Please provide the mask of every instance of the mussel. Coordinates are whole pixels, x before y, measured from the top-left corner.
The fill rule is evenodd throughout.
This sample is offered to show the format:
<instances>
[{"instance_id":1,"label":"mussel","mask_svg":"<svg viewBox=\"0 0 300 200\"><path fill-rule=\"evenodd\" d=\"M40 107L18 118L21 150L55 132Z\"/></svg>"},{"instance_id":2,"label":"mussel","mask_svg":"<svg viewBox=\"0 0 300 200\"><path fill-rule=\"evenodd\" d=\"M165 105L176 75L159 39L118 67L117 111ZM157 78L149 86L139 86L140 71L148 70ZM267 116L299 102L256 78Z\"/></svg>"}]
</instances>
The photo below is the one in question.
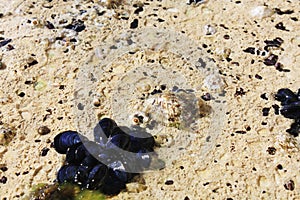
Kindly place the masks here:
<instances>
[{"instance_id":1,"label":"mussel","mask_svg":"<svg viewBox=\"0 0 300 200\"><path fill-rule=\"evenodd\" d=\"M287 118L294 119L299 119L300 117L300 101L296 101L298 102L293 102L289 104L283 106L280 111L283 116Z\"/></svg>"},{"instance_id":2,"label":"mussel","mask_svg":"<svg viewBox=\"0 0 300 200\"><path fill-rule=\"evenodd\" d=\"M57 179L59 183L69 182L72 183L76 183L77 181L76 182L76 177L78 170L78 166L74 165L66 165L62 166L59 170L57 175Z\"/></svg>"},{"instance_id":3,"label":"mussel","mask_svg":"<svg viewBox=\"0 0 300 200\"><path fill-rule=\"evenodd\" d=\"M66 154L66 160L65 165L61 167L57 174L57 182L62 183L67 182L79 184L81 188L94 189L92 190L98 189L104 193L110 195L116 194L126 187L126 183L132 180L136 173L131 173L137 171L141 171L149 167L152 159L151 157L155 143L153 136L141 129L134 129L133 131L125 127L118 127L115 121L109 118L105 118L100 120L94 129L94 141L90 141L75 131L65 131L57 135L54 139L53 145L57 153Z\"/></svg>"},{"instance_id":4,"label":"mussel","mask_svg":"<svg viewBox=\"0 0 300 200\"><path fill-rule=\"evenodd\" d=\"M287 88L282 88L281 90L280 88L275 96L275 99L281 102L282 105L287 105L294 102L298 101L298 98L296 94L289 89Z\"/></svg>"},{"instance_id":5,"label":"mussel","mask_svg":"<svg viewBox=\"0 0 300 200\"><path fill-rule=\"evenodd\" d=\"M59 133L54 139L54 144L53 142L54 147L57 152L62 154L66 154L68 148L72 147L74 145L81 143L81 139L78 133L79 132L73 131L66 131Z\"/></svg>"},{"instance_id":6,"label":"mussel","mask_svg":"<svg viewBox=\"0 0 300 200\"><path fill-rule=\"evenodd\" d=\"M100 187L103 183L103 179L104 180L106 176L108 171L108 167L105 165L101 163L100 163L93 167L89 173L87 180L87 188L90 189L96 189Z\"/></svg>"},{"instance_id":7,"label":"mussel","mask_svg":"<svg viewBox=\"0 0 300 200\"><path fill-rule=\"evenodd\" d=\"M118 127L115 121L109 118L104 118L100 120L94 129L94 138L95 142L97 142L101 144L103 144L107 142L107 138L111 136L113 132L113 130L117 127Z\"/></svg>"}]
</instances>

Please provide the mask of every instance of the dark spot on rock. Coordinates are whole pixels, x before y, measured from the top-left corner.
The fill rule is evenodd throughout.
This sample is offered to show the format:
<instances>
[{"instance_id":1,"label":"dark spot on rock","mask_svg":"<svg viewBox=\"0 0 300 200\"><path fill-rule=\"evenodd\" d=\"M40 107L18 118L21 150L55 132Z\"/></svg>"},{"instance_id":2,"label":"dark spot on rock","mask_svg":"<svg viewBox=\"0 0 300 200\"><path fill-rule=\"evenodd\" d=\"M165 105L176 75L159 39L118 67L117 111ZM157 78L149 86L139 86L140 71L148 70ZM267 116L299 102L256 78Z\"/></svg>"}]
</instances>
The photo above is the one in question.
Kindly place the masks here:
<instances>
[{"instance_id":1,"label":"dark spot on rock","mask_svg":"<svg viewBox=\"0 0 300 200\"><path fill-rule=\"evenodd\" d=\"M212 97L210 93L206 93L200 97L205 101L209 101L213 98Z\"/></svg>"},{"instance_id":2,"label":"dark spot on rock","mask_svg":"<svg viewBox=\"0 0 300 200\"><path fill-rule=\"evenodd\" d=\"M166 89L166 85L162 85L160 86L161 90L165 90Z\"/></svg>"},{"instance_id":3,"label":"dark spot on rock","mask_svg":"<svg viewBox=\"0 0 300 200\"><path fill-rule=\"evenodd\" d=\"M275 65L275 69L279 71L280 72L290 72L290 70L289 69L285 69L283 68L283 64L279 62L278 61Z\"/></svg>"},{"instance_id":4,"label":"dark spot on rock","mask_svg":"<svg viewBox=\"0 0 300 200\"><path fill-rule=\"evenodd\" d=\"M24 97L25 95L25 93L23 92L21 92L17 95L20 97Z\"/></svg>"},{"instance_id":5,"label":"dark spot on rock","mask_svg":"<svg viewBox=\"0 0 300 200\"><path fill-rule=\"evenodd\" d=\"M138 7L134 12L134 14L138 14L144 10L143 7Z\"/></svg>"},{"instance_id":6,"label":"dark spot on rock","mask_svg":"<svg viewBox=\"0 0 300 200\"><path fill-rule=\"evenodd\" d=\"M273 54L272 54L266 58L263 63L268 66L274 66L278 60L278 56Z\"/></svg>"},{"instance_id":7,"label":"dark spot on rock","mask_svg":"<svg viewBox=\"0 0 300 200\"><path fill-rule=\"evenodd\" d=\"M272 105L272 106L274 110L275 115L279 115L279 109L280 107L276 104Z\"/></svg>"},{"instance_id":8,"label":"dark spot on rock","mask_svg":"<svg viewBox=\"0 0 300 200\"><path fill-rule=\"evenodd\" d=\"M291 20L296 21L298 21L298 18L296 17L291 17Z\"/></svg>"},{"instance_id":9,"label":"dark spot on rock","mask_svg":"<svg viewBox=\"0 0 300 200\"><path fill-rule=\"evenodd\" d=\"M175 182L172 180L167 180L165 183L165 185L171 185Z\"/></svg>"},{"instance_id":10,"label":"dark spot on rock","mask_svg":"<svg viewBox=\"0 0 300 200\"><path fill-rule=\"evenodd\" d=\"M262 80L262 76L261 76L257 74L255 76L256 79Z\"/></svg>"},{"instance_id":11,"label":"dark spot on rock","mask_svg":"<svg viewBox=\"0 0 300 200\"><path fill-rule=\"evenodd\" d=\"M7 40L0 41L0 47L2 47L6 45L12 41L12 39L5 39Z\"/></svg>"},{"instance_id":12,"label":"dark spot on rock","mask_svg":"<svg viewBox=\"0 0 300 200\"><path fill-rule=\"evenodd\" d=\"M48 152L50 149L46 147L42 149L42 151L41 156L46 156Z\"/></svg>"},{"instance_id":13,"label":"dark spot on rock","mask_svg":"<svg viewBox=\"0 0 300 200\"><path fill-rule=\"evenodd\" d=\"M263 122L260 124L264 125L267 125L267 122Z\"/></svg>"},{"instance_id":14,"label":"dark spot on rock","mask_svg":"<svg viewBox=\"0 0 300 200\"><path fill-rule=\"evenodd\" d=\"M278 8L275 8L274 11L279 15L291 14L295 12L292 10L287 10L283 11Z\"/></svg>"},{"instance_id":15,"label":"dark spot on rock","mask_svg":"<svg viewBox=\"0 0 300 200\"><path fill-rule=\"evenodd\" d=\"M29 171L25 171L21 174L24 175L29 174Z\"/></svg>"},{"instance_id":16,"label":"dark spot on rock","mask_svg":"<svg viewBox=\"0 0 300 200\"><path fill-rule=\"evenodd\" d=\"M236 131L235 132L235 133L242 134L246 134L246 131L240 130Z\"/></svg>"},{"instance_id":17,"label":"dark spot on rock","mask_svg":"<svg viewBox=\"0 0 300 200\"><path fill-rule=\"evenodd\" d=\"M73 20L73 21L72 23L67 25L68 26L65 26L66 29L75 30L73 31L79 32L83 31L86 27L84 24L84 22L80 20Z\"/></svg>"},{"instance_id":18,"label":"dark spot on rock","mask_svg":"<svg viewBox=\"0 0 300 200\"><path fill-rule=\"evenodd\" d=\"M293 180L291 180L287 181L284 185L284 188L287 190L293 191L295 187L295 184Z\"/></svg>"},{"instance_id":19,"label":"dark spot on rock","mask_svg":"<svg viewBox=\"0 0 300 200\"><path fill-rule=\"evenodd\" d=\"M0 183L6 184L7 180L7 177L3 176L2 177L0 180Z\"/></svg>"},{"instance_id":20,"label":"dark spot on rock","mask_svg":"<svg viewBox=\"0 0 300 200\"><path fill-rule=\"evenodd\" d=\"M183 199L185 200L189 200L191 199L187 196Z\"/></svg>"},{"instance_id":21,"label":"dark spot on rock","mask_svg":"<svg viewBox=\"0 0 300 200\"><path fill-rule=\"evenodd\" d=\"M77 107L79 111L80 110L84 110L84 105L82 103L78 103Z\"/></svg>"},{"instance_id":22,"label":"dark spot on rock","mask_svg":"<svg viewBox=\"0 0 300 200\"><path fill-rule=\"evenodd\" d=\"M264 93L260 95L261 98L265 100L269 100L268 99L266 95L266 93Z\"/></svg>"},{"instance_id":23,"label":"dark spot on rock","mask_svg":"<svg viewBox=\"0 0 300 200\"><path fill-rule=\"evenodd\" d=\"M138 19L135 19L131 22L130 27L132 29L134 29L138 27Z\"/></svg>"},{"instance_id":24,"label":"dark spot on rock","mask_svg":"<svg viewBox=\"0 0 300 200\"><path fill-rule=\"evenodd\" d=\"M255 54L255 48L253 47L247 47L247 48L243 50L243 52L253 54Z\"/></svg>"},{"instance_id":25,"label":"dark spot on rock","mask_svg":"<svg viewBox=\"0 0 300 200\"><path fill-rule=\"evenodd\" d=\"M270 108L266 107L262 109L263 116L268 116L269 114Z\"/></svg>"},{"instance_id":26,"label":"dark spot on rock","mask_svg":"<svg viewBox=\"0 0 300 200\"><path fill-rule=\"evenodd\" d=\"M49 21L46 21L45 26L49 29L55 29L54 25Z\"/></svg>"},{"instance_id":27,"label":"dark spot on rock","mask_svg":"<svg viewBox=\"0 0 300 200\"><path fill-rule=\"evenodd\" d=\"M230 37L229 35L224 35L223 38L227 40L231 38Z\"/></svg>"},{"instance_id":28,"label":"dark spot on rock","mask_svg":"<svg viewBox=\"0 0 300 200\"><path fill-rule=\"evenodd\" d=\"M235 94L234 95L235 97L240 96L242 96L246 94L246 93L243 88L237 88Z\"/></svg>"},{"instance_id":29,"label":"dark spot on rock","mask_svg":"<svg viewBox=\"0 0 300 200\"><path fill-rule=\"evenodd\" d=\"M278 164L277 167L278 170L282 170L283 168L284 167L280 164Z\"/></svg>"},{"instance_id":30,"label":"dark spot on rock","mask_svg":"<svg viewBox=\"0 0 300 200\"><path fill-rule=\"evenodd\" d=\"M290 30L287 30L285 26L284 26L282 22L279 22L279 23L275 25L275 28L280 29L278 30L288 31Z\"/></svg>"},{"instance_id":31,"label":"dark spot on rock","mask_svg":"<svg viewBox=\"0 0 300 200\"><path fill-rule=\"evenodd\" d=\"M267 52L268 50L268 48L271 47L280 47L281 45L284 41L282 38L278 37L274 38L276 39L270 40L265 40L264 42L266 43L266 47L264 48Z\"/></svg>"},{"instance_id":32,"label":"dark spot on rock","mask_svg":"<svg viewBox=\"0 0 300 200\"><path fill-rule=\"evenodd\" d=\"M272 147L268 147L267 152L271 155L275 155L276 151L276 148Z\"/></svg>"},{"instance_id":33,"label":"dark spot on rock","mask_svg":"<svg viewBox=\"0 0 300 200\"><path fill-rule=\"evenodd\" d=\"M0 166L0 170L4 172L8 170L9 169L5 166L1 167Z\"/></svg>"},{"instance_id":34,"label":"dark spot on rock","mask_svg":"<svg viewBox=\"0 0 300 200\"><path fill-rule=\"evenodd\" d=\"M158 17L158 22L164 22L166 20L159 18Z\"/></svg>"}]
</instances>

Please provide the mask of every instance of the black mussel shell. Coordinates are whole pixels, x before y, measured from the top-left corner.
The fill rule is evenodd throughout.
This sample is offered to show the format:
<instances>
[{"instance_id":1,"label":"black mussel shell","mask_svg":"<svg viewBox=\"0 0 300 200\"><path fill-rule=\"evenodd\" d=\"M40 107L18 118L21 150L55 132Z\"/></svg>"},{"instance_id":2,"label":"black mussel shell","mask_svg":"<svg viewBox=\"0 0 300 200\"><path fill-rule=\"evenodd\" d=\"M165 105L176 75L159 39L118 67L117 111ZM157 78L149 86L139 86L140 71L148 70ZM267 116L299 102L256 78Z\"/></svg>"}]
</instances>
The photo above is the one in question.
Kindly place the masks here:
<instances>
[{"instance_id":1,"label":"black mussel shell","mask_svg":"<svg viewBox=\"0 0 300 200\"><path fill-rule=\"evenodd\" d=\"M149 167L151 163L151 155L149 151L145 149L141 149L137 154L137 156L138 162L143 169L145 169Z\"/></svg>"},{"instance_id":2,"label":"black mussel shell","mask_svg":"<svg viewBox=\"0 0 300 200\"><path fill-rule=\"evenodd\" d=\"M103 144L107 142L107 138L111 136L113 131L117 126L116 122L113 120L109 118L104 118L100 120L94 129L94 138L95 142L97 142Z\"/></svg>"},{"instance_id":3,"label":"black mussel shell","mask_svg":"<svg viewBox=\"0 0 300 200\"><path fill-rule=\"evenodd\" d=\"M91 155L87 155L82 161L78 168L77 179L79 185L81 185L81 187L86 188L87 186L88 177L91 170L92 169L98 164L99 164L99 161Z\"/></svg>"},{"instance_id":4,"label":"black mussel shell","mask_svg":"<svg viewBox=\"0 0 300 200\"><path fill-rule=\"evenodd\" d=\"M296 94L289 89L287 88L282 88L284 89L279 89L276 95L275 94L275 99L279 101L281 101L282 106L283 105L286 105L290 103L298 101L298 98Z\"/></svg>"},{"instance_id":5,"label":"black mussel shell","mask_svg":"<svg viewBox=\"0 0 300 200\"><path fill-rule=\"evenodd\" d=\"M122 149L124 150L128 150L130 146L130 136L126 134L119 134L112 136L107 143L106 147L109 148L116 148L117 150L117 147Z\"/></svg>"},{"instance_id":6,"label":"black mussel shell","mask_svg":"<svg viewBox=\"0 0 300 200\"><path fill-rule=\"evenodd\" d=\"M78 185L79 185L83 188L86 188L87 186L87 182L89 173L91 169L91 167L87 166L80 165L79 167L78 165L77 175L76 173L75 179Z\"/></svg>"},{"instance_id":7,"label":"black mussel shell","mask_svg":"<svg viewBox=\"0 0 300 200\"><path fill-rule=\"evenodd\" d=\"M74 145L69 148L68 149L66 153L66 161L69 165L70 163L79 164L85 158L88 153L85 147L82 143L80 143L75 145Z\"/></svg>"},{"instance_id":8,"label":"black mussel shell","mask_svg":"<svg viewBox=\"0 0 300 200\"><path fill-rule=\"evenodd\" d=\"M283 106L280 111L283 116L287 118L294 119L299 119L300 117L300 101L296 101L298 102L289 103L291 104L285 105Z\"/></svg>"},{"instance_id":9,"label":"black mussel shell","mask_svg":"<svg viewBox=\"0 0 300 200\"><path fill-rule=\"evenodd\" d=\"M64 154L66 153L68 148L72 147L74 145L81 143L81 139L79 136L78 132L74 131L66 131L58 134L54 139L54 143L53 143L55 150L59 153Z\"/></svg>"},{"instance_id":10,"label":"black mussel shell","mask_svg":"<svg viewBox=\"0 0 300 200\"><path fill-rule=\"evenodd\" d=\"M111 169L109 169L108 173L105 179L104 180L103 184L100 189L105 194L110 195L114 195L120 193L120 191L126 188L126 183L122 181L116 176L114 171Z\"/></svg>"},{"instance_id":11,"label":"black mussel shell","mask_svg":"<svg viewBox=\"0 0 300 200\"><path fill-rule=\"evenodd\" d=\"M131 145L130 151L133 152L137 153L138 151L142 149L146 149L149 151L153 151L154 145L155 147L155 142L154 138L151 134L147 132L143 129L139 128L135 128L134 130L130 131L130 135Z\"/></svg>"},{"instance_id":12,"label":"black mussel shell","mask_svg":"<svg viewBox=\"0 0 300 200\"><path fill-rule=\"evenodd\" d=\"M101 163L99 163L99 164L92 168L90 172L89 173L87 180L87 188L90 189L96 189L100 187L103 183L103 181L106 177L108 171L108 167L105 165Z\"/></svg>"},{"instance_id":13,"label":"black mussel shell","mask_svg":"<svg viewBox=\"0 0 300 200\"><path fill-rule=\"evenodd\" d=\"M137 153L138 152L142 149L145 149L149 151L153 151L154 145L155 145L155 141L153 137L152 136L143 138L139 137L137 137L131 136L130 139L131 142L130 151L133 152Z\"/></svg>"},{"instance_id":14,"label":"black mussel shell","mask_svg":"<svg viewBox=\"0 0 300 200\"><path fill-rule=\"evenodd\" d=\"M110 173L114 173L115 176L120 180L124 182L128 182L132 177L131 174L126 172L125 169L126 171L124 164L123 165L122 161L115 161L111 163L107 166L111 169L110 172Z\"/></svg>"},{"instance_id":15,"label":"black mussel shell","mask_svg":"<svg viewBox=\"0 0 300 200\"><path fill-rule=\"evenodd\" d=\"M89 154L90 154L97 158L98 155L102 152L105 147L106 146L100 145L98 145L100 144L93 141L86 141L85 143L84 141L84 146L85 146Z\"/></svg>"},{"instance_id":16,"label":"black mussel shell","mask_svg":"<svg viewBox=\"0 0 300 200\"><path fill-rule=\"evenodd\" d=\"M300 119L296 119L294 123L293 122L291 126L288 130L287 128L287 132L296 137L299 135L300 131Z\"/></svg>"},{"instance_id":17,"label":"black mussel shell","mask_svg":"<svg viewBox=\"0 0 300 200\"><path fill-rule=\"evenodd\" d=\"M84 158L80 164L81 166L85 166L91 168L92 168L100 162L93 156L89 154L90 155L88 155Z\"/></svg>"},{"instance_id":18,"label":"black mussel shell","mask_svg":"<svg viewBox=\"0 0 300 200\"><path fill-rule=\"evenodd\" d=\"M61 167L58 172L57 177L58 182L61 183L67 182L74 183L76 182L76 177L78 170L78 166L74 165L65 165Z\"/></svg>"}]
</instances>

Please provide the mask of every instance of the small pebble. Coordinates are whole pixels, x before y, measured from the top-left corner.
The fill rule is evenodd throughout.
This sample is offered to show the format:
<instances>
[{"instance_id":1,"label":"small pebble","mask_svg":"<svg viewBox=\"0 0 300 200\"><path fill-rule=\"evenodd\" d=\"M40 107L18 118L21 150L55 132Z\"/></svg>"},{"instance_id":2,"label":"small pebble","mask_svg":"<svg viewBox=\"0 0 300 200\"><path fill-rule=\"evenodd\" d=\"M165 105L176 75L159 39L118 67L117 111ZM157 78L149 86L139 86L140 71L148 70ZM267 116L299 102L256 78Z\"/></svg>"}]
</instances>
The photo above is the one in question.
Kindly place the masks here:
<instances>
[{"instance_id":1,"label":"small pebble","mask_svg":"<svg viewBox=\"0 0 300 200\"><path fill-rule=\"evenodd\" d=\"M284 184L284 188L287 190L293 191L295 187L295 184L293 180L290 180Z\"/></svg>"},{"instance_id":2,"label":"small pebble","mask_svg":"<svg viewBox=\"0 0 300 200\"><path fill-rule=\"evenodd\" d=\"M200 97L205 101L209 101L213 98L212 97L209 93L206 93Z\"/></svg>"},{"instance_id":3,"label":"small pebble","mask_svg":"<svg viewBox=\"0 0 300 200\"><path fill-rule=\"evenodd\" d=\"M7 181L7 177L3 176L2 177L0 180L0 184L1 183L5 184Z\"/></svg>"},{"instance_id":4,"label":"small pebble","mask_svg":"<svg viewBox=\"0 0 300 200\"><path fill-rule=\"evenodd\" d=\"M167 180L165 183L165 185L171 185L175 182L172 180Z\"/></svg>"},{"instance_id":5,"label":"small pebble","mask_svg":"<svg viewBox=\"0 0 300 200\"><path fill-rule=\"evenodd\" d=\"M278 56L273 54L271 54L271 55L267 57L264 61L264 64L268 66L274 66L278 60Z\"/></svg>"},{"instance_id":6,"label":"small pebble","mask_svg":"<svg viewBox=\"0 0 300 200\"><path fill-rule=\"evenodd\" d=\"M41 135L45 135L51 132L51 130L46 126L42 126L38 128L38 133Z\"/></svg>"}]
</instances>

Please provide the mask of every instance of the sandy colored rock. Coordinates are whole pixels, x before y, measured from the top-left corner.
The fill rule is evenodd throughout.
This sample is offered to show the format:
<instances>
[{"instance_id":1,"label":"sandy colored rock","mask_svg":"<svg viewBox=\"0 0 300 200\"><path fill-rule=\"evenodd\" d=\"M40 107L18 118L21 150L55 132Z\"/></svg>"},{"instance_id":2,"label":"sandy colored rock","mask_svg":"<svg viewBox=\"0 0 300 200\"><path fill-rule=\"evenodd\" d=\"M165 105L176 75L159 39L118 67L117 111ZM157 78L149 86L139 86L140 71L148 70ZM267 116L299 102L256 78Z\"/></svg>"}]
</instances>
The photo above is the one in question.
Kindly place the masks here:
<instances>
[{"instance_id":1,"label":"sandy colored rock","mask_svg":"<svg viewBox=\"0 0 300 200\"><path fill-rule=\"evenodd\" d=\"M0 183L0 199L20 199L27 195L33 185L41 183L53 183L56 177L56 173L63 163L64 156L57 153L51 146L53 139L60 131L81 129L78 123L91 130L99 116L119 117L117 110L124 107L115 105L113 99L120 103L127 93L118 91L126 77L127 73L145 68L146 72L154 72L145 67L152 65L161 66L168 72L176 71L172 76L160 76L171 82L168 77L184 77L187 85L194 89L197 98L211 90L225 89L225 93L215 96L219 103L214 100L205 103L220 111L196 120L198 128L192 133L190 129L176 130L169 127L165 129L174 141L170 142L171 149L156 149L172 161L162 170L143 174L144 183L129 183L128 190L108 199L296 199L300 199L300 156L299 152L300 141L286 132L292 122L280 115L275 114L272 105L280 103L272 98L278 89L287 87L296 92L300 85L300 38L299 17L300 7L298 1L252 0L247 1L209 0L197 5L187 5L185 1L122 1L122 5L113 4L107 7L107 2L78 0L74 1L43 1L1 0L0 5L0 42L7 39L12 41L0 48L0 62L6 65L0 71L0 123L12 128L15 132L9 143L0 145L0 166L7 166L7 171L0 171L0 177L7 177L6 183ZM145 50L140 47L130 49L130 53L117 54L120 49L131 42L130 31L143 32L147 27L170 31L182 34L189 39L185 42L172 43L161 46L155 35L145 34L144 43L151 41L152 46ZM188 44L199 47L200 57L208 56L216 67L218 73L217 80L188 67L194 67L188 59L194 53L188 51ZM264 50L266 40L272 40L277 37L282 38L283 44L278 48L271 48L268 53L278 54L278 61L286 71L281 71L272 66L267 66L263 63L266 56L261 55ZM90 92L90 105L84 105L90 114L90 120L80 121L81 111L77 109L80 95L79 87L87 88L96 85ZM80 32L64 28L74 20L82 20L86 28ZM149 83L139 85L137 94L153 90L156 82L150 79ZM52 132L41 136L37 130L44 123ZM261 110L266 107L270 108L269 116L263 116ZM42 148L51 148L46 156L41 156ZM247 47L255 48L254 54L244 52ZM134 19L138 20L137 28L131 29ZM107 63L103 63L110 56L119 55ZM169 135L161 132L161 143ZM91 72L83 78L80 73L85 70ZM221 111L225 116L221 123L218 122ZM178 51L172 51L167 48L181 46ZM260 97L265 92L267 100ZM288 10L293 11L282 14L278 10L283 12ZM95 82L80 82L81 79ZM142 11L136 11L138 7L143 7ZM0 135L0 140L4 141L4 135ZM179 55L180 50L188 53ZM133 114L125 112L126 117ZM50 28L48 21L55 27ZM22 91L26 94L18 96ZM208 129L212 123L214 128ZM109 44L114 45L99 48Z\"/></svg>"}]
</instances>

